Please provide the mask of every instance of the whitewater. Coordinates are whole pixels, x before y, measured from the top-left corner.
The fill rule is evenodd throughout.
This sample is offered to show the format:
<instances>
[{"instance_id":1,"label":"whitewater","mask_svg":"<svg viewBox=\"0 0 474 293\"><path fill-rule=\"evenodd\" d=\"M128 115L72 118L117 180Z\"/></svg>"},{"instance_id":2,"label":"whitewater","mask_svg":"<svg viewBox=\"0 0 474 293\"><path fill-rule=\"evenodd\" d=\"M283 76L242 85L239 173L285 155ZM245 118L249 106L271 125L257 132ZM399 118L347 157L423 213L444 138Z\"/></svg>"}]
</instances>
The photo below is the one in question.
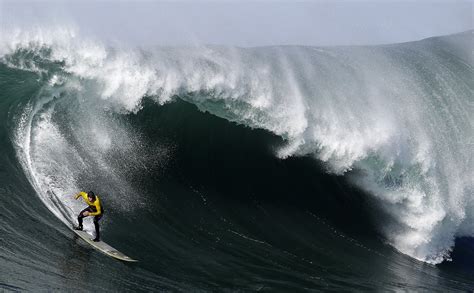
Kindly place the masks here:
<instances>
[{"instance_id":1,"label":"whitewater","mask_svg":"<svg viewBox=\"0 0 474 293\"><path fill-rule=\"evenodd\" d=\"M165 164L173 147L148 145L140 134L116 117L139 113L151 101L160 106L181 100L195 105L199 110L253 129L262 129L282 138L286 142L274 150L274 156L282 160L294 157L311 157L322 164L326 173L347 177L350 182L367 193L371 206L370 215L385 241L402 253L427 263L436 264L449 259L457 237L474 237L473 130L474 64L472 54L473 32L392 45L345 47L280 46L247 48L216 46L139 48L111 47L69 28L53 29L39 28L35 30L14 30L0 33L0 61L9 67L34 73L48 81L39 94L31 99L15 118L14 142L16 154L29 181L49 210L69 226L82 206L67 195L79 189L79 169L98 169L106 177L110 189L118 193L136 193L127 176L138 165ZM146 204L144 199L136 198L130 202L116 201L117 205L125 212Z\"/></svg>"}]
</instances>

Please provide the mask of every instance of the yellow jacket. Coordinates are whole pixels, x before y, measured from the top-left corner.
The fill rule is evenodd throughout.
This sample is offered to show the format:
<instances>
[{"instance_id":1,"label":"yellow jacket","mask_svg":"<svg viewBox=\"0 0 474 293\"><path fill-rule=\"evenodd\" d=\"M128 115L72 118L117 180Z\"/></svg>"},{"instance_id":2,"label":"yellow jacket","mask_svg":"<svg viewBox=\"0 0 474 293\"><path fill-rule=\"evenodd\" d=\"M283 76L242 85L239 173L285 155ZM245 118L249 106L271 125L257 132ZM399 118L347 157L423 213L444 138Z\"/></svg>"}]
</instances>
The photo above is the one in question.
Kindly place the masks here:
<instances>
[{"instance_id":1,"label":"yellow jacket","mask_svg":"<svg viewBox=\"0 0 474 293\"><path fill-rule=\"evenodd\" d=\"M98 196L96 194L95 199L95 200L96 201L92 202L88 200L88 196L86 192L80 192L74 196L76 200L81 196L82 196L84 200L95 212L89 213L89 216L95 216L100 215L102 214L102 210L100 200Z\"/></svg>"}]
</instances>

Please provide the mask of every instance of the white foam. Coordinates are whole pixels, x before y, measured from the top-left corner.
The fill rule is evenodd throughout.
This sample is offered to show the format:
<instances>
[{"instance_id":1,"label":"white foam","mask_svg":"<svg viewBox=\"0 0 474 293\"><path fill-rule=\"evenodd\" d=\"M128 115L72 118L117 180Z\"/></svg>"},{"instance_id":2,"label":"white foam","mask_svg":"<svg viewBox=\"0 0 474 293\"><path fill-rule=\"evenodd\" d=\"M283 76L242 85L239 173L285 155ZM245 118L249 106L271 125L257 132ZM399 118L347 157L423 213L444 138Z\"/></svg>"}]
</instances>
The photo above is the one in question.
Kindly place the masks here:
<instances>
[{"instance_id":1,"label":"white foam","mask_svg":"<svg viewBox=\"0 0 474 293\"><path fill-rule=\"evenodd\" d=\"M78 190L75 183L74 176L67 168L63 168L63 165L60 159L65 158L64 154L65 150L70 150L67 144L62 138L57 129L51 122L51 114L52 108L40 114L44 105L51 101L51 99L43 99L34 104L28 104L19 120L14 139L18 157L26 173L28 178L42 200L53 213L62 221L69 226L74 216L74 206L76 211L79 207L72 201L72 197ZM55 207L53 198L63 202L63 208ZM40 116L37 122L32 122L38 113ZM36 152L45 148L46 151ZM72 157L76 158L73 152ZM59 155L54 156L54 152Z\"/></svg>"}]
</instances>

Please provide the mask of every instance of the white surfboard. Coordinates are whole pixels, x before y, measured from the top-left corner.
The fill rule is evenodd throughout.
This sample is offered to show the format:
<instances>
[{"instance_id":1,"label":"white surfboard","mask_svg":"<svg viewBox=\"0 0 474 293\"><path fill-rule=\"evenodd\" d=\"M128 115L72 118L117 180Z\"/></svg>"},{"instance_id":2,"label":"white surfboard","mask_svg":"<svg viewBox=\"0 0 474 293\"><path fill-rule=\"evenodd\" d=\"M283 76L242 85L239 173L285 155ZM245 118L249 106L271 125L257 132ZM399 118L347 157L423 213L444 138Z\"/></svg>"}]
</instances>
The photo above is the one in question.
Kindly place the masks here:
<instances>
[{"instance_id":1,"label":"white surfboard","mask_svg":"<svg viewBox=\"0 0 474 293\"><path fill-rule=\"evenodd\" d=\"M105 254L112 257L123 261L132 262L137 262L137 260L135 260L129 257L102 241L95 242L91 239L91 235L84 231L76 230L72 230L85 241L96 249Z\"/></svg>"}]
</instances>

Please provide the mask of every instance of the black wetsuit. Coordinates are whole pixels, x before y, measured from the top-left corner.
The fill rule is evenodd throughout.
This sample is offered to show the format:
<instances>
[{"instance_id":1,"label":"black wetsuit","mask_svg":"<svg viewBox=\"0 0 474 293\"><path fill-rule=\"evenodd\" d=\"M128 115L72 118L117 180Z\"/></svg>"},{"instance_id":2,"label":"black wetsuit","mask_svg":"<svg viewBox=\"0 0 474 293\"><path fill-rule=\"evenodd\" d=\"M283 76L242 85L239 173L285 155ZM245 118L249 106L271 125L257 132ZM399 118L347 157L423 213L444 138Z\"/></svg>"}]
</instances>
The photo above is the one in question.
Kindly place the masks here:
<instances>
[{"instance_id":1,"label":"black wetsuit","mask_svg":"<svg viewBox=\"0 0 474 293\"><path fill-rule=\"evenodd\" d=\"M93 222L94 224L96 234L95 238L99 240L100 238L100 232L99 221L102 217L104 213L104 210L102 206L101 208L101 214L99 215L94 216ZM88 213L92 213L96 212L96 208L92 206L90 206L81 211L78 217L78 222L80 227L82 227L84 215L82 214L86 211L90 212Z\"/></svg>"}]
</instances>

